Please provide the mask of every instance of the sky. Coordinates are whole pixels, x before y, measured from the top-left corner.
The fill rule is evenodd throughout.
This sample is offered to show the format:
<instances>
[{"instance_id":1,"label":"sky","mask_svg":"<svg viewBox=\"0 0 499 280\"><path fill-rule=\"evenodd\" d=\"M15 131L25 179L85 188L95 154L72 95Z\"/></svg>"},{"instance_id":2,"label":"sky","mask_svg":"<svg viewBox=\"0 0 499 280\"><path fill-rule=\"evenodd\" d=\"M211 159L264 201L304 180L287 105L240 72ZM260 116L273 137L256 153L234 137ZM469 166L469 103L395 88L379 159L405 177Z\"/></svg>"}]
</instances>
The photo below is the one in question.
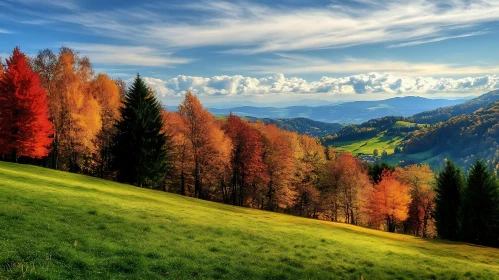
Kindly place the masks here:
<instances>
[{"instance_id":1,"label":"sky","mask_svg":"<svg viewBox=\"0 0 499 280\"><path fill-rule=\"evenodd\" d=\"M56 51L62 46L67 46L90 58L96 71L108 73L111 77L131 81L138 72L157 93L165 104L176 105L188 88L208 104L230 103L239 104L303 103L307 100L370 100L412 95L434 98L454 98L481 94L499 87L499 0L458 0L426 1L388 0L384 1L354 0L347 1L327 0L220 1L216 0L184 1L78 0L0 0L0 56L6 59L16 45L30 57L46 47Z\"/></svg>"}]
</instances>

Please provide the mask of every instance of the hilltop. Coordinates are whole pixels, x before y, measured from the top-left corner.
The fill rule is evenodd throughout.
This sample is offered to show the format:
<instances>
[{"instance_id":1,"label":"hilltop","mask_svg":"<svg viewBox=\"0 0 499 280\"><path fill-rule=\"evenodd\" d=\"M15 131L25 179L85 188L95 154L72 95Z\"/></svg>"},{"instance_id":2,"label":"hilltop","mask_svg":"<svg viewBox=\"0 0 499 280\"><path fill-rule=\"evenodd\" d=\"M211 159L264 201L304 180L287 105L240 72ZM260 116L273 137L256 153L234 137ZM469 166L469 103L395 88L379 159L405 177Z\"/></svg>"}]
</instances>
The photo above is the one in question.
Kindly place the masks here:
<instances>
[{"instance_id":1,"label":"hilltop","mask_svg":"<svg viewBox=\"0 0 499 280\"><path fill-rule=\"evenodd\" d=\"M466 114L471 114L477 110L486 107L495 102L499 100L499 90L495 90L482 95L476 98L467 101L461 104L439 108L434 110L426 111L415 115L410 118L413 122L432 124L440 122L445 121L453 117Z\"/></svg>"},{"instance_id":2,"label":"hilltop","mask_svg":"<svg viewBox=\"0 0 499 280\"><path fill-rule=\"evenodd\" d=\"M340 131L343 125L335 123L331 123L316 121L306 118L294 118L280 119L262 118L246 117L244 118L250 122L262 122L266 124L274 124L279 128L285 130L313 136L320 137L335 133Z\"/></svg>"},{"instance_id":3,"label":"hilltop","mask_svg":"<svg viewBox=\"0 0 499 280\"><path fill-rule=\"evenodd\" d=\"M358 279L362 275L367 279L494 279L499 273L498 249L437 240L427 240L410 236L383 232L344 224L327 222L209 202L157 191L139 188L85 176L36 167L0 162L0 233L0 278L57 279L77 278L84 279L193 279Z\"/></svg>"}]
</instances>

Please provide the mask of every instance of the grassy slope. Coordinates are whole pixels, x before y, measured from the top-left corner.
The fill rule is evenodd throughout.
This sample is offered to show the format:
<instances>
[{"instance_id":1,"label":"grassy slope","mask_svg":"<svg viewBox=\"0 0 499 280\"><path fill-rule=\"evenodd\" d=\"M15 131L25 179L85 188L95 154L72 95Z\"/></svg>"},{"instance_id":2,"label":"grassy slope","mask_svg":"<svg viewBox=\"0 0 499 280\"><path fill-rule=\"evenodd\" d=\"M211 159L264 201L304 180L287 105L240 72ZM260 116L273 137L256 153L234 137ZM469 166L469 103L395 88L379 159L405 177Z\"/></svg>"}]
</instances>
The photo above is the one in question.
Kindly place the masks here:
<instances>
[{"instance_id":1,"label":"grassy slope","mask_svg":"<svg viewBox=\"0 0 499 280\"><path fill-rule=\"evenodd\" d=\"M355 155L361 153L359 154L372 155L374 150L374 149L378 149L380 156L384 149L389 155L394 153L394 149L402 143L403 137L395 136L386 136L382 133L374 137L369 139L356 141L340 142L333 143L333 146L340 150L346 151L351 153Z\"/></svg>"},{"instance_id":2,"label":"grassy slope","mask_svg":"<svg viewBox=\"0 0 499 280\"><path fill-rule=\"evenodd\" d=\"M394 149L398 146L402 146L402 142L405 138L401 136L390 135L390 136L385 135L385 131L371 138L355 141L343 141L345 142L337 141L332 143L337 149L349 152L355 155L358 154L372 155L374 150L376 148L381 156L383 149L387 151L388 155L392 155L394 153ZM401 127L413 127L415 123L404 121L397 121L393 126L394 128ZM417 124L418 127L422 127L427 126L424 124ZM392 161L399 161L398 157Z\"/></svg>"},{"instance_id":3,"label":"grassy slope","mask_svg":"<svg viewBox=\"0 0 499 280\"><path fill-rule=\"evenodd\" d=\"M368 279L433 279L468 278L499 279L499 250L463 244L422 239L346 225L308 219L208 202L129 186L84 176L33 167L0 162L0 278L16 278L24 275L29 278L132 279L189 279L193 278L258 279L286 279L335 278L358 279L361 274Z\"/></svg>"}]
</instances>

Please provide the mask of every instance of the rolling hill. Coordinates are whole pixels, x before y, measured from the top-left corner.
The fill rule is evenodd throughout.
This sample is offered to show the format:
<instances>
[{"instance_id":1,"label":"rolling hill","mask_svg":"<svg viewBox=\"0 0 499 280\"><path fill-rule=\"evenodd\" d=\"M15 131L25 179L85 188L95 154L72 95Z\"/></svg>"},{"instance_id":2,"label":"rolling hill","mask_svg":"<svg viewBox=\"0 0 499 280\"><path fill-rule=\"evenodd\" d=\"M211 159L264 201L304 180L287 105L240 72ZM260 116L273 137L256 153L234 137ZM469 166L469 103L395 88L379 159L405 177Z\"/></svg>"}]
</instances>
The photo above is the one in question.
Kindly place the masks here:
<instances>
[{"instance_id":1,"label":"rolling hill","mask_svg":"<svg viewBox=\"0 0 499 280\"><path fill-rule=\"evenodd\" d=\"M433 127L416 132L411 138L406 141L404 149L404 154L426 153L431 152L432 156L440 155L440 158L449 157L456 161L463 166L468 166L474 162L478 156L490 162L498 161L499 157L499 102L496 102L486 107L480 109L471 114L465 114L454 117Z\"/></svg>"},{"instance_id":2,"label":"rolling hill","mask_svg":"<svg viewBox=\"0 0 499 280\"><path fill-rule=\"evenodd\" d=\"M320 137L335 133L340 131L343 126L339 124L335 123L329 123L317 121L305 118L298 118L276 119L263 118L245 117L248 121L253 122L262 122L266 124L274 124L279 128L285 130L296 132L317 137Z\"/></svg>"},{"instance_id":3,"label":"rolling hill","mask_svg":"<svg viewBox=\"0 0 499 280\"><path fill-rule=\"evenodd\" d=\"M471 114L477 110L486 107L495 102L499 100L499 90L495 90L482 95L476 98L467 101L463 103L452 106L444 107L433 110L423 112L415 115L410 118L412 122L431 124L440 122L445 121L453 117L465 114Z\"/></svg>"},{"instance_id":4,"label":"rolling hill","mask_svg":"<svg viewBox=\"0 0 499 280\"><path fill-rule=\"evenodd\" d=\"M244 106L220 109L216 108L208 108L209 111L216 115L227 115L231 112L236 115L246 117L281 119L286 118L308 118L317 121L345 124L358 124L369 120L386 116L401 116L408 117L421 112L447 106L459 104L464 100L429 99L420 97L397 97L389 99L374 101L358 101L348 102L323 106L294 106L281 108L279 107L264 107Z\"/></svg>"},{"instance_id":5,"label":"rolling hill","mask_svg":"<svg viewBox=\"0 0 499 280\"><path fill-rule=\"evenodd\" d=\"M425 162L435 167L439 167L445 157L453 158L462 166L467 167L478 157L494 162L498 160L497 147L497 142L494 137L498 137L494 123L498 121L495 110L494 102L499 101L499 90L495 90L460 104L423 112L410 117L386 117L370 120L361 124L346 126L336 133L323 138L326 144L335 146L340 150L344 150L356 154L372 155L375 148L379 151L386 150L390 156L382 159L391 163L405 165ZM403 153L393 154L395 147L401 148Z\"/></svg>"},{"instance_id":6,"label":"rolling hill","mask_svg":"<svg viewBox=\"0 0 499 280\"><path fill-rule=\"evenodd\" d=\"M0 162L0 258L0 278L53 279L358 279L362 276L366 279L497 279L499 272L498 249L438 240L427 240L410 236L383 232L350 225L321 221L209 202L157 191L139 188L90 177L24 165Z\"/></svg>"}]
</instances>

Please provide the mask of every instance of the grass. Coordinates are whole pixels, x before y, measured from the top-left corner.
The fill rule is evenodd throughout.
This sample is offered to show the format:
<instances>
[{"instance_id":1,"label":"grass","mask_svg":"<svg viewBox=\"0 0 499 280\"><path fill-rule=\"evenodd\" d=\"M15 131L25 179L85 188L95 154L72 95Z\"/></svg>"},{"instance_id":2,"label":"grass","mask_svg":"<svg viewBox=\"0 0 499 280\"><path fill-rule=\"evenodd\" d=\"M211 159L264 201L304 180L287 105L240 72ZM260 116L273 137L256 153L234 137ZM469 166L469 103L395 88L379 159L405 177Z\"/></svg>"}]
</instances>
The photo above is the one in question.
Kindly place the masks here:
<instances>
[{"instance_id":1,"label":"grass","mask_svg":"<svg viewBox=\"0 0 499 280\"><path fill-rule=\"evenodd\" d=\"M31 279L337 279L359 279L362 274L365 279L499 279L499 250L459 243L423 239L342 224L295 217L281 214L224 205L130 186L84 176L30 166L0 162L0 279L24 278Z\"/></svg>"},{"instance_id":2,"label":"grass","mask_svg":"<svg viewBox=\"0 0 499 280\"><path fill-rule=\"evenodd\" d=\"M349 152L355 155L358 154L372 155L374 150L377 149L380 156L384 149L389 155L394 153L394 149L402 143L404 137L398 136L386 136L382 133L372 138L364 140L343 142L337 142L332 144L336 149Z\"/></svg>"}]
</instances>

